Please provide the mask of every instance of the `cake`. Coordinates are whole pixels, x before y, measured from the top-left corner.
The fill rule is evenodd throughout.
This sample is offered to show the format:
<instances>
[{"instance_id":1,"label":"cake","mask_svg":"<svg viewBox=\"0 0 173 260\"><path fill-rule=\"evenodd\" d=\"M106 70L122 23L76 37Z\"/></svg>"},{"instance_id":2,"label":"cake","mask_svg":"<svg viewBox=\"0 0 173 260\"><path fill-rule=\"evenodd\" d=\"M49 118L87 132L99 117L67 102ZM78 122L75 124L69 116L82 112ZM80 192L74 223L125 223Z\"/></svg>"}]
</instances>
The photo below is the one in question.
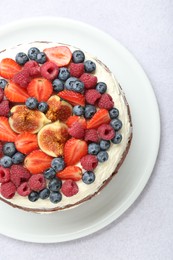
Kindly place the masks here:
<instances>
[{"instance_id":1,"label":"cake","mask_svg":"<svg viewBox=\"0 0 173 260\"><path fill-rule=\"evenodd\" d=\"M33 212L48 213L72 208L90 199L101 191L118 171L128 153L132 138L132 126L130 109L122 89L111 71L97 58L79 48L70 45L51 42L32 42L18 45L0 52L0 200L14 207Z\"/></svg>"}]
</instances>

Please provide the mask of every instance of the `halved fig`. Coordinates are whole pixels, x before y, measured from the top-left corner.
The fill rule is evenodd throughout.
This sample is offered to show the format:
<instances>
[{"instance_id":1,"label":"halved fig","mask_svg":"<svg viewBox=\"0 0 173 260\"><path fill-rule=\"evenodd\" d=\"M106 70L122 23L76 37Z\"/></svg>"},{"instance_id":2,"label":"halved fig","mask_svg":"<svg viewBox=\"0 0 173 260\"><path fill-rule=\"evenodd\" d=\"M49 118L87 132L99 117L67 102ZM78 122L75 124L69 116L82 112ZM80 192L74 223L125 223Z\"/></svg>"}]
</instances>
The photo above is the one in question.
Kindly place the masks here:
<instances>
[{"instance_id":1,"label":"halved fig","mask_svg":"<svg viewBox=\"0 0 173 260\"><path fill-rule=\"evenodd\" d=\"M51 96L48 101L49 108L46 114L47 118L51 120L53 122L59 120L65 122L72 113L72 107L69 103L65 101L61 101L59 97L56 95L52 96Z\"/></svg>"},{"instance_id":2,"label":"halved fig","mask_svg":"<svg viewBox=\"0 0 173 260\"><path fill-rule=\"evenodd\" d=\"M48 155L55 157L62 156L63 154L64 145L69 137L68 132L68 127L63 123L59 121L56 121L56 122L46 125L40 130L37 136L38 140L38 144L41 150Z\"/></svg>"},{"instance_id":3,"label":"halved fig","mask_svg":"<svg viewBox=\"0 0 173 260\"><path fill-rule=\"evenodd\" d=\"M32 110L28 109L25 105L17 105L13 107L10 112L12 114L9 119L9 122L11 129L17 133L28 132L32 133L36 133L46 124L52 122L48 119L47 119L45 115L41 112L37 110Z\"/></svg>"}]
</instances>

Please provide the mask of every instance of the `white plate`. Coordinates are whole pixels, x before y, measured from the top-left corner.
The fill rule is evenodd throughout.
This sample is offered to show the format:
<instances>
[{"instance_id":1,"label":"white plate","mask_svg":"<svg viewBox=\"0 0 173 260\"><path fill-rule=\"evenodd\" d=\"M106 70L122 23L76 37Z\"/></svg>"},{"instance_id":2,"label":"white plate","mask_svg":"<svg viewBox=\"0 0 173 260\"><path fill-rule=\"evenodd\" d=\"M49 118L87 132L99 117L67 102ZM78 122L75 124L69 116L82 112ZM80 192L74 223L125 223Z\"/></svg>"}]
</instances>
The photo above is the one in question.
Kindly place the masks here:
<instances>
[{"instance_id":1,"label":"white plate","mask_svg":"<svg viewBox=\"0 0 173 260\"><path fill-rule=\"evenodd\" d=\"M101 31L88 25L79 22L61 18L42 17L38 18L23 20L0 28L0 50L24 42L29 42L37 40L46 40L71 44L89 52L94 55L99 57L113 72L124 90L131 109L134 131L133 142L129 153L124 163L119 172L99 195L79 207L69 210L48 215L42 215L24 212L20 210L12 208L4 203L0 202L1 221L0 222L0 233L20 240L45 243L67 241L82 237L97 231L109 224L125 212L137 198L146 184L152 172L156 160L159 147L160 135L160 121L158 107L154 93L150 83L143 70L133 56L123 46L108 35Z\"/></svg>"}]
</instances>

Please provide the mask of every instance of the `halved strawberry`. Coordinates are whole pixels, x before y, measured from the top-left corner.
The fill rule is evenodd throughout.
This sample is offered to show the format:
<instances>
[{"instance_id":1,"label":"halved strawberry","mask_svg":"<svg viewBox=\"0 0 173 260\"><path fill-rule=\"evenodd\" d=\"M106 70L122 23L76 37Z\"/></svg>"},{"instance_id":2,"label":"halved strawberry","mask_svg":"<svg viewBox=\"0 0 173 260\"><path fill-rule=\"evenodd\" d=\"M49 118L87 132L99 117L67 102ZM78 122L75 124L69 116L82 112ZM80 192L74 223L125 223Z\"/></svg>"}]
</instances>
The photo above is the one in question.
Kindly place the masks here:
<instances>
[{"instance_id":1,"label":"halved strawberry","mask_svg":"<svg viewBox=\"0 0 173 260\"><path fill-rule=\"evenodd\" d=\"M81 94L70 90L64 90L60 92L59 91L58 96L65 100L67 100L70 104L75 105L79 105L84 106L85 104L85 99L84 95Z\"/></svg>"},{"instance_id":2,"label":"halved strawberry","mask_svg":"<svg viewBox=\"0 0 173 260\"><path fill-rule=\"evenodd\" d=\"M11 128L8 121L8 118L1 116L0 119L0 139L1 141L14 142L16 139L17 135Z\"/></svg>"},{"instance_id":3,"label":"halved strawberry","mask_svg":"<svg viewBox=\"0 0 173 260\"><path fill-rule=\"evenodd\" d=\"M24 132L20 134L19 134L16 139L15 141L15 145L18 151L25 154L28 154L34 150L38 149L37 135L36 137L36 135L29 132Z\"/></svg>"},{"instance_id":4,"label":"halved strawberry","mask_svg":"<svg viewBox=\"0 0 173 260\"><path fill-rule=\"evenodd\" d=\"M88 150L87 143L83 140L72 138L65 143L64 150L64 159L66 163L66 165L73 165L79 162L82 157L86 155Z\"/></svg>"},{"instance_id":5,"label":"halved strawberry","mask_svg":"<svg viewBox=\"0 0 173 260\"><path fill-rule=\"evenodd\" d=\"M58 47L53 47L44 49L44 53L46 53L47 58L49 59L47 60L54 62L57 66L61 67L66 66L70 63L72 56L72 54L69 48L65 46L56 46Z\"/></svg>"},{"instance_id":6,"label":"halved strawberry","mask_svg":"<svg viewBox=\"0 0 173 260\"><path fill-rule=\"evenodd\" d=\"M14 75L20 71L21 71L22 67L16 63L13 59L9 58L5 58L1 60L0 65L0 76L1 76L6 79L11 79Z\"/></svg>"},{"instance_id":7,"label":"halved strawberry","mask_svg":"<svg viewBox=\"0 0 173 260\"><path fill-rule=\"evenodd\" d=\"M82 169L80 167L76 166L67 166L64 170L57 173L56 176L61 179L63 180L70 179L74 181L78 181L81 180L82 176Z\"/></svg>"},{"instance_id":8,"label":"halved strawberry","mask_svg":"<svg viewBox=\"0 0 173 260\"><path fill-rule=\"evenodd\" d=\"M31 97L35 97L39 102L42 101L47 101L51 95L53 91L53 89L52 85L50 81L44 78L34 78L29 84L27 88L28 93Z\"/></svg>"},{"instance_id":9,"label":"halved strawberry","mask_svg":"<svg viewBox=\"0 0 173 260\"><path fill-rule=\"evenodd\" d=\"M41 173L45 170L51 167L51 162L53 158L49 156L40 150L35 150L28 155L27 155L24 161L24 165L32 174L36 174Z\"/></svg>"},{"instance_id":10,"label":"halved strawberry","mask_svg":"<svg viewBox=\"0 0 173 260\"><path fill-rule=\"evenodd\" d=\"M101 109L97 111L94 115L87 123L87 129L96 128L97 128L101 125L103 124L107 124L111 121L108 110L104 109Z\"/></svg>"},{"instance_id":11,"label":"halved strawberry","mask_svg":"<svg viewBox=\"0 0 173 260\"><path fill-rule=\"evenodd\" d=\"M87 126L87 124L86 119L83 117L72 115L74 116L70 116L66 122L67 126L70 128L73 124L73 123L77 122L81 123L81 124L85 130Z\"/></svg>"},{"instance_id":12,"label":"halved strawberry","mask_svg":"<svg viewBox=\"0 0 173 260\"><path fill-rule=\"evenodd\" d=\"M13 102L25 102L28 97L29 99L29 96L27 92L24 88L22 88L18 85L11 81L9 81L9 82L6 86L4 90L5 95L7 98L9 100Z\"/></svg>"}]
</instances>

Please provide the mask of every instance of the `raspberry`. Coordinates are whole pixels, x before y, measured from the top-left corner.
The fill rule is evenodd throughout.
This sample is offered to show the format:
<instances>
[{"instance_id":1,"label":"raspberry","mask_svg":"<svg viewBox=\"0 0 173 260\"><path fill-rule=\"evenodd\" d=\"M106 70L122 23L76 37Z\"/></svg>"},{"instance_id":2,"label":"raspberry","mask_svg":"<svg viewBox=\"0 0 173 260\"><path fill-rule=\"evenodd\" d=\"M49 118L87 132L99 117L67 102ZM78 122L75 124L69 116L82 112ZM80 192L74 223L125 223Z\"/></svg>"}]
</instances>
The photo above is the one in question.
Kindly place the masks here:
<instances>
[{"instance_id":1,"label":"raspberry","mask_svg":"<svg viewBox=\"0 0 173 260\"><path fill-rule=\"evenodd\" d=\"M95 143L99 142L99 139L98 134L96 129L89 129L85 131L85 135L84 140L86 141L97 142Z\"/></svg>"},{"instance_id":2,"label":"raspberry","mask_svg":"<svg viewBox=\"0 0 173 260\"><path fill-rule=\"evenodd\" d=\"M31 174L28 170L21 165L12 165L10 171L11 177L11 181L16 185L14 186L19 187L21 183L26 182L24 181L28 181L29 177L30 179Z\"/></svg>"},{"instance_id":3,"label":"raspberry","mask_svg":"<svg viewBox=\"0 0 173 260\"><path fill-rule=\"evenodd\" d=\"M16 190L16 188L14 184L12 183L14 182L8 181L10 182L2 183L1 186L1 194L4 198L8 199L12 199L10 198L14 197Z\"/></svg>"},{"instance_id":4,"label":"raspberry","mask_svg":"<svg viewBox=\"0 0 173 260\"><path fill-rule=\"evenodd\" d=\"M109 110L113 108L114 104L114 103L111 96L110 95L105 93L105 94L102 95L98 102L98 106L99 108L103 108Z\"/></svg>"},{"instance_id":5,"label":"raspberry","mask_svg":"<svg viewBox=\"0 0 173 260\"><path fill-rule=\"evenodd\" d=\"M101 95L97 90L93 89L88 89L90 90L87 90L85 94L85 98L87 102L88 103L92 105L94 105L99 98L100 100Z\"/></svg>"},{"instance_id":6,"label":"raspberry","mask_svg":"<svg viewBox=\"0 0 173 260\"><path fill-rule=\"evenodd\" d=\"M86 89L90 89L95 87L97 83L97 77L87 73L83 73L80 78L81 81L83 82Z\"/></svg>"},{"instance_id":7,"label":"raspberry","mask_svg":"<svg viewBox=\"0 0 173 260\"><path fill-rule=\"evenodd\" d=\"M2 88L0 88L0 102L3 100L4 96L4 92Z\"/></svg>"},{"instance_id":8,"label":"raspberry","mask_svg":"<svg viewBox=\"0 0 173 260\"><path fill-rule=\"evenodd\" d=\"M39 191L45 188L46 186L46 182L44 176L41 174L34 174L36 175L32 175L29 180L28 183L29 186L31 190L35 191Z\"/></svg>"},{"instance_id":9,"label":"raspberry","mask_svg":"<svg viewBox=\"0 0 173 260\"><path fill-rule=\"evenodd\" d=\"M110 140L115 137L115 132L112 126L108 124L102 124L102 125L98 127L97 132L98 130L98 135L99 135L101 139L106 140Z\"/></svg>"},{"instance_id":10,"label":"raspberry","mask_svg":"<svg viewBox=\"0 0 173 260\"><path fill-rule=\"evenodd\" d=\"M5 168L1 166L0 167L0 183L4 183L9 181L10 179L10 172L9 168Z\"/></svg>"},{"instance_id":11,"label":"raspberry","mask_svg":"<svg viewBox=\"0 0 173 260\"><path fill-rule=\"evenodd\" d=\"M0 116L8 116L8 114L10 110L9 105L9 101L7 100L3 100L0 104Z\"/></svg>"},{"instance_id":12,"label":"raspberry","mask_svg":"<svg viewBox=\"0 0 173 260\"><path fill-rule=\"evenodd\" d=\"M97 157L94 155L88 155L84 156L81 160L81 164L84 169L88 171L91 171L97 167L98 161Z\"/></svg>"},{"instance_id":13,"label":"raspberry","mask_svg":"<svg viewBox=\"0 0 173 260\"><path fill-rule=\"evenodd\" d=\"M39 64L35 61L33 60L29 60L31 61L26 62L24 66L24 70L25 68L29 73L29 75L33 77L40 76L40 68Z\"/></svg>"},{"instance_id":14,"label":"raspberry","mask_svg":"<svg viewBox=\"0 0 173 260\"><path fill-rule=\"evenodd\" d=\"M40 69L42 77L47 78L45 79L51 80L55 79L58 75L59 69L57 65L55 63L51 62L45 62L41 67Z\"/></svg>"},{"instance_id":15,"label":"raspberry","mask_svg":"<svg viewBox=\"0 0 173 260\"><path fill-rule=\"evenodd\" d=\"M24 88L26 88L31 80L30 77L28 70L25 69L15 74L12 79L14 83L18 84L19 85Z\"/></svg>"},{"instance_id":16,"label":"raspberry","mask_svg":"<svg viewBox=\"0 0 173 260\"><path fill-rule=\"evenodd\" d=\"M77 183L72 180L66 180L62 185L62 186L61 190L63 194L67 197L70 197L78 193L79 189Z\"/></svg>"},{"instance_id":17,"label":"raspberry","mask_svg":"<svg viewBox=\"0 0 173 260\"><path fill-rule=\"evenodd\" d=\"M69 67L70 68L70 72L71 76L78 78L84 73L84 64L82 63L71 63Z\"/></svg>"},{"instance_id":18,"label":"raspberry","mask_svg":"<svg viewBox=\"0 0 173 260\"><path fill-rule=\"evenodd\" d=\"M74 122L70 128L68 129L68 133L73 137L79 139L83 139L85 132L83 127L81 123L77 122Z\"/></svg>"},{"instance_id":19,"label":"raspberry","mask_svg":"<svg viewBox=\"0 0 173 260\"><path fill-rule=\"evenodd\" d=\"M30 194L31 190L27 182L23 182L17 189L17 193L21 196L28 196Z\"/></svg>"}]
</instances>

